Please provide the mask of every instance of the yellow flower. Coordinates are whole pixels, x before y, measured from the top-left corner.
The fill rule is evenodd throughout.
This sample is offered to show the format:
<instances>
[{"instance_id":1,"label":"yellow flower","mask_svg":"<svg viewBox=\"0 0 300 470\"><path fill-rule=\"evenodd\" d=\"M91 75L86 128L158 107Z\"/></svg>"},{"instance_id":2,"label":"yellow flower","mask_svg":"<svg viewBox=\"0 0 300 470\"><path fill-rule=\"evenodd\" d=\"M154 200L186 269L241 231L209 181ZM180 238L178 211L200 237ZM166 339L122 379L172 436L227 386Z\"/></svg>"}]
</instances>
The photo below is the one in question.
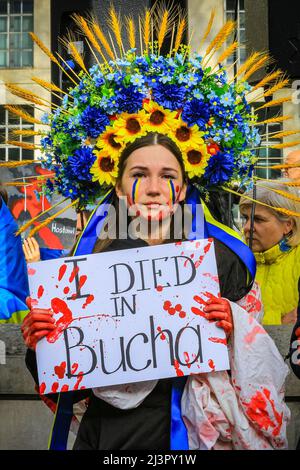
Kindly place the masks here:
<instances>
[{"instance_id":1,"label":"yellow flower","mask_svg":"<svg viewBox=\"0 0 300 470\"><path fill-rule=\"evenodd\" d=\"M137 138L142 136L146 134L146 131L142 128L145 120L145 114L143 110L138 113L133 114L123 113L121 114L116 121L114 121L113 127L116 137L113 139L117 142L122 144L132 142Z\"/></svg>"},{"instance_id":2,"label":"yellow flower","mask_svg":"<svg viewBox=\"0 0 300 470\"><path fill-rule=\"evenodd\" d=\"M202 137L203 137L204 133L200 131L198 126L196 124L190 127L185 124L181 119L175 128L173 128L169 135L170 138L172 138L180 149L184 151L186 149L192 147L196 148L200 146L204 145L204 141Z\"/></svg>"},{"instance_id":3,"label":"yellow flower","mask_svg":"<svg viewBox=\"0 0 300 470\"><path fill-rule=\"evenodd\" d=\"M116 180L118 173L118 159L113 159L107 151L102 150L98 151L96 149L93 153L97 156L97 161L96 159L94 163L89 172L92 174L92 181L98 181L100 185L106 184L108 186L115 185Z\"/></svg>"},{"instance_id":4,"label":"yellow flower","mask_svg":"<svg viewBox=\"0 0 300 470\"><path fill-rule=\"evenodd\" d=\"M204 174L208 161L211 156L208 154L206 145L205 144L195 147L192 146L187 148L183 153L184 166L189 178L198 177Z\"/></svg>"},{"instance_id":5,"label":"yellow flower","mask_svg":"<svg viewBox=\"0 0 300 470\"><path fill-rule=\"evenodd\" d=\"M168 110L163 108L163 107L152 101L149 102L145 101L143 106L147 114L147 120L144 126L147 132L156 132L164 134L167 134L170 130L178 125L178 121L176 118L177 112Z\"/></svg>"},{"instance_id":6,"label":"yellow flower","mask_svg":"<svg viewBox=\"0 0 300 470\"><path fill-rule=\"evenodd\" d=\"M114 129L113 126L111 126L106 128L106 129L100 136L97 140L96 143L96 149L103 150L109 155L113 158L117 158L122 150L124 146L119 142L116 141L116 134Z\"/></svg>"}]
</instances>

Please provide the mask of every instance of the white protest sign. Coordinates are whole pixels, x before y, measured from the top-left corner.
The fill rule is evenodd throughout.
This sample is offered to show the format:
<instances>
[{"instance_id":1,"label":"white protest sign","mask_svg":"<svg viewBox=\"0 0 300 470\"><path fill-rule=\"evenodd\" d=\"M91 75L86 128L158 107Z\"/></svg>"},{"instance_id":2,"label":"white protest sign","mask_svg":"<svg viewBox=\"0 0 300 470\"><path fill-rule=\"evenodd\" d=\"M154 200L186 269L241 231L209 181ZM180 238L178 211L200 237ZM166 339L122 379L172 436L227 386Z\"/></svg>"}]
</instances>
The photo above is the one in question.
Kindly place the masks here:
<instances>
[{"instance_id":1,"label":"white protest sign","mask_svg":"<svg viewBox=\"0 0 300 470\"><path fill-rule=\"evenodd\" d=\"M66 258L30 264L28 268L31 294L35 307L53 309L57 328L37 344L38 373L41 393L56 392L121 384L229 369L228 355L224 331L204 318L203 308L208 300L220 295L213 240L191 241Z\"/></svg>"}]
</instances>

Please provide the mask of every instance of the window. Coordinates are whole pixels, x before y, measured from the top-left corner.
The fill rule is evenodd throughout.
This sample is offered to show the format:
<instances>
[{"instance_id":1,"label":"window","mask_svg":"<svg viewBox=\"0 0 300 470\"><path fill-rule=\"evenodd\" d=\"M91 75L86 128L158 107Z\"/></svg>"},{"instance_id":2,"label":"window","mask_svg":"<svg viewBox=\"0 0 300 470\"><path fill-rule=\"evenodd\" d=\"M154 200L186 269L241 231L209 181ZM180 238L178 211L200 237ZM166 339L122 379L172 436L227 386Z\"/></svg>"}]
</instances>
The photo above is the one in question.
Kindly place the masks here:
<instances>
[{"instance_id":1,"label":"window","mask_svg":"<svg viewBox=\"0 0 300 470\"><path fill-rule=\"evenodd\" d=\"M231 20L237 20L237 34L236 39L239 43L239 47L236 52L236 58L238 66L246 60L246 46L245 23L245 11L244 0L225 0L225 7L226 21ZM231 56L228 60L227 64L234 63L234 56ZM231 37L226 44L229 46L235 38Z\"/></svg>"},{"instance_id":2,"label":"window","mask_svg":"<svg viewBox=\"0 0 300 470\"><path fill-rule=\"evenodd\" d=\"M256 166L269 166L283 163L282 162L282 151L279 149L273 149L268 147L272 141L272 145L281 144L281 140L272 139L272 135L276 132L281 132L283 126L279 123L265 124L267 125L258 126L260 129L260 133L262 136L262 140L258 154L259 156L259 160ZM257 111L258 118L258 122L275 117L276 116L282 115L282 107L278 106L273 106L275 107L268 108L268 112L264 109ZM256 169L256 175L263 178L271 179L275 179L281 176L280 170L275 170L268 168ZM258 103L254 105L254 109L262 105L262 103Z\"/></svg>"},{"instance_id":3,"label":"window","mask_svg":"<svg viewBox=\"0 0 300 470\"><path fill-rule=\"evenodd\" d=\"M16 68L33 67L33 44L28 32L33 31L33 0L0 0L0 68Z\"/></svg>"},{"instance_id":4,"label":"window","mask_svg":"<svg viewBox=\"0 0 300 470\"><path fill-rule=\"evenodd\" d=\"M34 137L32 136L28 137L15 135L12 131L19 129L34 130L34 125L23 120L19 117L6 110L4 106L0 106L0 161L14 160L16 161L26 159L33 159L34 155L34 151L14 146L8 146L4 141L11 140L29 143L33 143ZM22 109L33 116L34 114L34 108L31 106L22 106Z\"/></svg>"}]
</instances>

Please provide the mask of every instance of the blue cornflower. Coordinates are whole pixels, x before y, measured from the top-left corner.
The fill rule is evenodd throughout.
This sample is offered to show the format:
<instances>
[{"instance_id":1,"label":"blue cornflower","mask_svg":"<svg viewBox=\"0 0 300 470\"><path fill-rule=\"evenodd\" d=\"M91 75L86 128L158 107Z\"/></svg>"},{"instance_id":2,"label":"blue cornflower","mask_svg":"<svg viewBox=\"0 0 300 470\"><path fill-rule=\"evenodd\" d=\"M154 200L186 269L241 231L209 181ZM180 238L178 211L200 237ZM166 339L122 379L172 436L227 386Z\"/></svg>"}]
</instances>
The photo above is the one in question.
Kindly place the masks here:
<instances>
[{"instance_id":1,"label":"blue cornflower","mask_svg":"<svg viewBox=\"0 0 300 470\"><path fill-rule=\"evenodd\" d=\"M140 56L136 57L135 63L138 67L140 70L145 71L149 70L149 64L145 58Z\"/></svg>"},{"instance_id":2,"label":"blue cornflower","mask_svg":"<svg viewBox=\"0 0 300 470\"><path fill-rule=\"evenodd\" d=\"M42 145L43 149L45 149L52 146L53 142L52 138L49 135L44 137L41 140L41 147Z\"/></svg>"},{"instance_id":3,"label":"blue cornflower","mask_svg":"<svg viewBox=\"0 0 300 470\"><path fill-rule=\"evenodd\" d=\"M226 92L228 93L225 93L221 96L220 101L224 106L232 106L234 103L234 98L230 92Z\"/></svg>"},{"instance_id":4,"label":"blue cornflower","mask_svg":"<svg viewBox=\"0 0 300 470\"><path fill-rule=\"evenodd\" d=\"M130 82L134 85L139 87L143 86L143 85L145 81L143 75L137 74L133 74L130 79Z\"/></svg>"},{"instance_id":5,"label":"blue cornflower","mask_svg":"<svg viewBox=\"0 0 300 470\"><path fill-rule=\"evenodd\" d=\"M85 146L77 149L72 157L69 157L68 162L71 170L74 176L79 180L90 181L92 177L91 172L90 174L90 169L94 162L96 157L92 152L92 148Z\"/></svg>"},{"instance_id":6,"label":"blue cornflower","mask_svg":"<svg viewBox=\"0 0 300 470\"><path fill-rule=\"evenodd\" d=\"M87 134L93 138L95 138L104 131L105 127L109 125L110 122L108 117L104 114L96 107L88 106L83 112L80 119L80 124L84 129Z\"/></svg>"},{"instance_id":7,"label":"blue cornflower","mask_svg":"<svg viewBox=\"0 0 300 470\"><path fill-rule=\"evenodd\" d=\"M41 118L41 122L44 124L49 124L49 115L50 114L47 113L43 114ZM54 114L54 116L56 116L60 114L60 111L58 107Z\"/></svg>"},{"instance_id":8,"label":"blue cornflower","mask_svg":"<svg viewBox=\"0 0 300 470\"><path fill-rule=\"evenodd\" d=\"M182 114L182 119L190 126L197 124L201 130L204 128L210 117L209 105L203 101L195 98L185 104L184 110Z\"/></svg>"},{"instance_id":9,"label":"blue cornflower","mask_svg":"<svg viewBox=\"0 0 300 470\"><path fill-rule=\"evenodd\" d=\"M184 103L185 96L187 91L185 87L172 84L163 85L158 82L152 84L152 89L153 99L159 104L164 107L172 110L176 110L182 108Z\"/></svg>"},{"instance_id":10,"label":"blue cornflower","mask_svg":"<svg viewBox=\"0 0 300 470\"><path fill-rule=\"evenodd\" d=\"M101 76L100 76L96 78L95 81L95 86L97 87L101 87L105 82L104 78Z\"/></svg>"},{"instance_id":11,"label":"blue cornflower","mask_svg":"<svg viewBox=\"0 0 300 470\"><path fill-rule=\"evenodd\" d=\"M218 153L214 155L209 159L208 164L205 171L204 178L208 180L209 184L212 185L221 184L227 181L232 177L234 168L234 157L232 153L228 152L223 152L219 151Z\"/></svg>"},{"instance_id":12,"label":"blue cornflower","mask_svg":"<svg viewBox=\"0 0 300 470\"><path fill-rule=\"evenodd\" d=\"M85 93L83 94L81 94L79 98L79 101L82 103L86 103L89 99L89 94Z\"/></svg>"}]
</instances>

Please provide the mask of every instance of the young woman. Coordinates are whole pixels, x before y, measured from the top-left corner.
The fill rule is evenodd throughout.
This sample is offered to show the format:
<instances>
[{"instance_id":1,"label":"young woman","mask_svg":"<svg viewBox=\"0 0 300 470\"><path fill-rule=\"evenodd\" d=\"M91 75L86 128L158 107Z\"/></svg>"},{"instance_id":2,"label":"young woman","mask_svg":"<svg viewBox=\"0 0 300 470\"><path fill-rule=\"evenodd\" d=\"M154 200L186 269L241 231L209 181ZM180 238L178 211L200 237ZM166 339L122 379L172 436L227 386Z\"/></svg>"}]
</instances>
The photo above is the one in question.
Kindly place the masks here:
<instances>
[{"instance_id":1,"label":"young woman","mask_svg":"<svg viewBox=\"0 0 300 470\"><path fill-rule=\"evenodd\" d=\"M129 224L137 216L152 232L145 231L140 238L132 239L128 233L127 239L105 240L97 240L92 252L116 250L160 244L177 240L175 232L168 233L172 225L176 211L185 202L187 190L187 182L182 159L180 152L172 140L162 134L150 133L127 146L120 159L119 170L113 203L117 205L121 198L125 197L132 211L139 214L128 220ZM81 421L74 449L104 449L108 450L119 449L169 449L171 428L171 403L172 383L177 380L166 379L152 382L132 384L128 387L123 386L98 388L91 391L87 410ZM245 297L250 289L247 280L247 270L240 257L219 240L215 239L216 258L220 282L221 298L209 302L204 310L208 321L216 321L217 326L224 329L229 342L233 332L232 305L239 309L235 303ZM29 349L27 356L27 364L35 377L36 374L35 351L36 343L56 328L52 311L32 308L22 325L24 339ZM188 417L189 409L185 409L190 437L193 436L192 425L192 418ZM170 193L170 180L176 191L176 197L172 200ZM133 189L138 178L139 183L138 192L133 196ZM78 397L74 396L75 400L82 398L82 394ZM206 436L200 433L200 440ZM227 381L222 377L223 386ZM210 444L204 439L208 449ZM202 419L204 429L206 421ZM198 443L195 448L202 448ZM191 389L190 398L194 395ZM188 387L193 387L190 381ZM199 417L199 430L201 421Z\"/></svg>"}]
</instances>

